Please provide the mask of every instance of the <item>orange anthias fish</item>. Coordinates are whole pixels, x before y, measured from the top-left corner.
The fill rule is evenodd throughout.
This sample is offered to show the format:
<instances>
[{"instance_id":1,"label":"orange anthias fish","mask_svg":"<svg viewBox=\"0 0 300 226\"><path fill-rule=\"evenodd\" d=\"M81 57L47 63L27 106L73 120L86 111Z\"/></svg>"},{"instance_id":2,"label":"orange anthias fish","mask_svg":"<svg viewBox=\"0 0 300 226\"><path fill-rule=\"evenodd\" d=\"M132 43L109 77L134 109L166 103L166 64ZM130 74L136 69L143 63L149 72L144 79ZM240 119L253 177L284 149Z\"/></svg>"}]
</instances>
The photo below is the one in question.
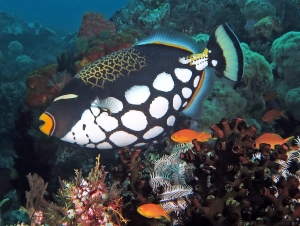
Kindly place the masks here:
<instances>
[{"instance_id":1,"label":"orange anthias fish","mask_svg":"<svg viewBox=\"0 0 300 226\"><path fill-rule=\"evenodd\" d=\"M211 134L206 132L197 132L193 130L188 129L185 129L178 131L171 135L171 139L176 142L181 143L192 142L192 140L196 139L200 142L206 142L211 138L212 138Z\"/></svg>"},{"instance_id":2,"label":"orange anthias fish","mask_svg":"<svg viewBox=\"0 0 300 226\"><path fill-rule=\"evenodd\" d=\"M289 137L285 139L283 139L280 135L272 133L266 133L260 136L255 140L256 146L258 149L261 143L271 144L271 149L274 149L275 147L275 145L281 145L285 143L286 143L291 147L293 147L292 142L294 138L294 136Z\"/></svg>"},{"instance_id":3,"label":"orange anthias fish","mask_svg":"<svg viewBox=\"0 0 300 226\"><path fill-rule=\"evenodd\" d=\"M161 219L159 218L164 217L168 220L171 221L170 216L170 212L171 214L172 210L164 210L163 207L157 204L153 204L151 203L149 204L145 204L141 206L138 207L137 210L138 213L145 217L150 218Z\"/></svg>"},{"instance_id":4,"label":"orange anthias fish","mask_svg":"<svg viewBox=\"0 0 300 226\"><path fill-rule=\"evenodd\" d=\"M275 92L271 92L269 93L268 93L263 96L263 100L266 101L270 101L277 97L279 95Z\"/></svg>"},{"instance_id":5,"label":"orange anthias fish","mask_svg":"<svg viewBox=\"0 0 300 226\"><path fill-rule=\"evenodd\" d=\"M280 111L276 109L273 109L268 111L263 115L262 120L264 122L269 122L274 121L274 120L279 118L280 117L288 118L286 114L286 110L284 111Z\"/></svg>"}]
</instances>

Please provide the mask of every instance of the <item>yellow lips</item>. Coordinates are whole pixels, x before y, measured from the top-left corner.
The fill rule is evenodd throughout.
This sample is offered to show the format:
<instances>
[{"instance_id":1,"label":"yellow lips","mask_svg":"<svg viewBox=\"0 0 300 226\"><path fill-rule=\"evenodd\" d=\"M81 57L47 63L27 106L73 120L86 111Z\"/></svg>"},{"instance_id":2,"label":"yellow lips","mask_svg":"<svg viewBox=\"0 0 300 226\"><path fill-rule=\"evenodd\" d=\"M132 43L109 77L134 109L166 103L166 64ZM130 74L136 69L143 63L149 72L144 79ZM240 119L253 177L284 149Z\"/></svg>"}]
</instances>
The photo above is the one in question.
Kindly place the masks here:
<instances>
[{"instance_id":1,"label":"yellow lips","mask_svg":"<svg viewBox=\"0 0 300 226\"><path fill-rule=\"evenodd\" d=\"M51 134L53 131L55 122L52 116L46 113L44 113L40 116L39 120L44 122L45 123L38 128L42 131L40 132L42 132L47 135L51 135Z\"/></svg>"}]
</instances>

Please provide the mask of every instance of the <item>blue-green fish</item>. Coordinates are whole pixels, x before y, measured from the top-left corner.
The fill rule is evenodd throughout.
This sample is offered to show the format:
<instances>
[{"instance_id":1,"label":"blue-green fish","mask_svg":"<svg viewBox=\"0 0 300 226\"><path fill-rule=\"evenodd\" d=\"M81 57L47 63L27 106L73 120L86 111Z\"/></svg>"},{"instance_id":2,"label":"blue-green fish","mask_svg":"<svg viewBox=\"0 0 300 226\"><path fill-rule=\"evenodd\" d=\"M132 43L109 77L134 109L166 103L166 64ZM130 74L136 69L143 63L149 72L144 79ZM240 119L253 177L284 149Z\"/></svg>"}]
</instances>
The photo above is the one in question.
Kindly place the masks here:
<instances>
[{"instance_id":1,"label":"blue-green fish","mask_svg":"<svg viewBox=\"0 0 300 226\"><path fill-rule=\"evenodd\" d=\"M214 70L229 79L235 81L241 80L243 73L243 54L238 39L228 25L224 24L217 27L212 34L205 49L201 52L196 42L191 38L182 34L159 29L155 31L146 39L135 46L111 54L99 59L81 70L74 77L61 91L59 95L40 117L44 124L40 126L40 130L47 135L54 136L62 140L90 148L107 149L118 148L127 146L138 147L156 143L169 136L171 131L179 116L180 112L189 117L197 119L201 113L201 104L210 92L212 87L212 81L215 77Z\"/></svg>"}]
</instances>

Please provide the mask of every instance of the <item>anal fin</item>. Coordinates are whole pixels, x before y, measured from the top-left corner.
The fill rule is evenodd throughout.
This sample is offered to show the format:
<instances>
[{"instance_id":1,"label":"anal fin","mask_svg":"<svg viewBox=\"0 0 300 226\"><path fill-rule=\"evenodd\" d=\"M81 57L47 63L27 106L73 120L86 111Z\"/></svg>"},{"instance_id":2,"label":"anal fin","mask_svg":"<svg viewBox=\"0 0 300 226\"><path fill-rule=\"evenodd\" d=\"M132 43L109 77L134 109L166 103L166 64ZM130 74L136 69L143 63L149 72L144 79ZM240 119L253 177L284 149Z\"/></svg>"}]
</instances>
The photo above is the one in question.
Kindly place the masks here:
<instances>
[{"instance_id":1,"label":"anal fin","mask_svg":"<svg viewBox=\"0 0 300 226\"><path fill-rule=\"evenodd\" d=\"M202 114L203 103L207 98L211 92L214 82L214 80L216 77L213 70L208 68L204 70L203 69L202 74L199 83L196 89L187 106L183 109L182 113L185 115L194 119L199 119Z\"/></svg>"}]
</instances>

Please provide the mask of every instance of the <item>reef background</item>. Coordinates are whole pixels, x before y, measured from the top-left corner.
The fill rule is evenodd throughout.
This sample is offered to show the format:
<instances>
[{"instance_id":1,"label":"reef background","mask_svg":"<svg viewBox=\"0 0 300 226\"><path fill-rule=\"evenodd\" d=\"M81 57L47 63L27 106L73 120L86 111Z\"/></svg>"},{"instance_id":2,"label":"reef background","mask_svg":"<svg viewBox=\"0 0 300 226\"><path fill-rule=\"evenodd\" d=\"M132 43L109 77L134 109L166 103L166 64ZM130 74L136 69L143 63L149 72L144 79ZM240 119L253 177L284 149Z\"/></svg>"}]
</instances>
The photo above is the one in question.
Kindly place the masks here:
<instances>
[{"instance_id":1,"label":"reef background","mask_svg":"<svg viewBox=\"0 0 300 226\"><path fill-rule=\"evenodd\" d=\"M59 82L54 85L49 85L55 76L66 78L73 75L84 66L102 56L133 45L146 36L154 29L161 26L168 27L192 36L200 45L204 45L210 33L217 25L227 22L241 41L245 57L245 71L243 83L234 85L224 79L214 85L213 91L203 105L203 116L198 119L197 130L207 130L223 118L243 117L247 124L256 126L258 133L270 132L279 134L283 137L300 134L300 77L299 56L300 50L300 2L295 0L273 0L269 1L247 0L238 1L190 0L184 1L168 0L131 0L122 8L116 10L110 18L105 18L103 9L88 8L89 12L80 15L82 21L77 21L78 26L77 31L58 29L54 26L48 26L40 22L28 22L15 15L4 11L0 11L0 75L1 79L0 86L0 160L1 178L0 201L9 197L8 202L1 206L2 223L6 225L29 220L19 211L20 205L25 206L25 191L30 190L26 177L30 173L36 173L49 183L47 190L49 194L56 192L59 187L58 176L67 180L74 175L74 168L82 169L84 175L94 166L94 158L101 152L101 162L110 173L120 160L119 156L123 153L94 150L82 148L61 142L53 138L47 138L38 131L38 117L56 95L63 84ZM287 118L282 118L267 122L262 121L262 115L270 109L287 110ZM153 157L164 152L163 148L144 150L144 159L152 157L152 164L158 157ZM187 127L191 124L183 118L177 129ZM265 94L276 93L274 99L266 100ZM109 174L105 179L112 180L113 176ZM153 165L148 166L149 171ZM47 199L52 200L51 195Z\"/></svg>"}]
</instances>

